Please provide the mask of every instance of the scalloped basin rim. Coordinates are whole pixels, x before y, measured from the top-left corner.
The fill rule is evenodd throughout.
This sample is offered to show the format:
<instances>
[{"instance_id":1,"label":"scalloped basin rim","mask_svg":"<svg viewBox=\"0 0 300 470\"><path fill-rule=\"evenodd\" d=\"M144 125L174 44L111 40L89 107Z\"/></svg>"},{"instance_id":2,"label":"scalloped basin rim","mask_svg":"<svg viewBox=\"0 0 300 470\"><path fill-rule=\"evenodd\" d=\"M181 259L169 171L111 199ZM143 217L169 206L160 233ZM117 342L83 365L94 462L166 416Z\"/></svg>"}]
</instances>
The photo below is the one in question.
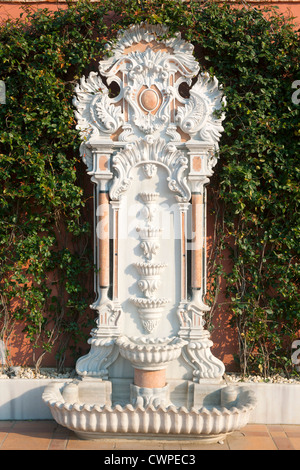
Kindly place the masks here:
<instances>
[{"instance_id":1,"label":"scalloped basin rim","mask_svg":"<svg viewBox=\"0 0 300 470\"><path fill-rule=\"evenodd\" d=\"M155 310L158 308L163 307L168 303L170 303L170 299L164 298L148 298L130 297L130 301L134 303L139 309L146 309Z\"/></svg>"},{"instance_id":2,"label":"scalloped basin rim","mask_svg":"<svg viewBox=\"0 0 300 470\"><path fill-rule=\"evenodd\" d=\"M144 261L146 262L138 262L134 263L135 266L141 268L149 268L153 267L154 268L167 267L167 264L162 262L156 262L148 261L150 262Z\"/></svg>"},{"instance_id":3,"label":"scalloped basin rim","mask_svg":"<svg viewBox=\"0 0 300 470\"><path fill-rule=\"evenodd\" d=\"M166 345L172 343L174 344L172 345L183 345L187 343L187 341L183 340L183 339L176 336L172 337L164 337L166 338L159 337L157 338L144 336L138 336L128 337L124 335L123 336L119 336L118 341L120 340L130 342L137 345Z\"/></svg>"},{"instance_id":4,"label":"scalloped basin rim","mask_svg":"<svg viewBox=\"0 0 300 470\"><path fill-rule=\"evenodd\" d=\"M158 411L177 413L181 412L186 414L205 415L213 415L234 414L238 414L245 411L252 410L255 406L250 407L246 405L240 405L228 408L215 406L210 409L203 407L199 408L192 407L189 409L183 406L178 408L174 405L170 405L167 407L161 406L155 407L152 405L145 407L139 405L135 406L129 404L122 406L118 404L114 406L94 404L74 403L70 403L63 401L49 401L51 400L45 402L50 406L54 406L58 408L64 408L68 410L73 410L79 411L83 410L92 412L92 411L113 413L116 411L122 412L127 410L132 412L136 412L140 411L144 412L151 411L156 412Z\"/></svg>"},{"instance_id":5,"label":"scalloped basin rim","mask_svg":"<svg viewBox=\"0 0 300 470\"><path fill-rule=\"evenodd\" d=\"M153 351L157 352L162 351L164 352L172 350L181 349L188 342L178 337L164 338L131 337L121 336L116 340L116 344L121 348L127 350L145 351L149 352Z\"/></svg>"},{"instance_id":6,"label":"scalloped basin rim","mask_svg":"<svg viewBox=\"0 0 300 470\"><path fill-rule=\"evenodd\" d=\"M54 419L60 424L76 432L90 434L89 438L97 438L97 435L114 434L140 434L147 435L152 433L156 435L179 435L183 437L189 435L201 437L201 435L220 435L229 433L242 428L248 423L251 413L256 403L255 393L247 387L239 387L237 406L230 407L222 406L214 406L210 409L204 407L187 409L184 405L179 407L172 405L166 407L162 405L155 407L151 404L145 408L140 405L134 406L130 404L123 406L119 404L114 406L108 405L76 403L65 402L60 392L63 388L64 382L47 385L42 396L43 400L50 409ZM176 418L172 418L175 414Z\"/></svg>"}]
</instances>

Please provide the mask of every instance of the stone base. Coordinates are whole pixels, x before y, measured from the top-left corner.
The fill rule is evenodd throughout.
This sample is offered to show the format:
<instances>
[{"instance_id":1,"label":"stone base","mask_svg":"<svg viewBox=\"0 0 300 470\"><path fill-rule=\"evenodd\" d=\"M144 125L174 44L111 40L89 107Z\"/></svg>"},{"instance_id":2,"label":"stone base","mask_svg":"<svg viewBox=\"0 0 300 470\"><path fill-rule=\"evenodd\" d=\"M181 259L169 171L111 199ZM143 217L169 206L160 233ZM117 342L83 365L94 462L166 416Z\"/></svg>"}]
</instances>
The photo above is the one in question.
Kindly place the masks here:
<instances>
[{"instance_id":1,"label":"stone base","mask_svg":"<svg viewBox=\"0 0 300 470\"><path fill-rule=\"evenodd\" d=\"M120 439L125 440L157 440L159 438L161 442L165 441L169 443L172 441L176 441L189 442L193 440L197 441L200 445L211 444L215 443L224 444L225 440L230 433L219 434L213 435L197 435L189 436L158 434L137 435L135 434L123 434L119 433L113 434L108 434L89 432L80 432L74 431L75 435L79 438L83 440L97 440L101 439L110 440Z\"/></svg>"}]
</instances>

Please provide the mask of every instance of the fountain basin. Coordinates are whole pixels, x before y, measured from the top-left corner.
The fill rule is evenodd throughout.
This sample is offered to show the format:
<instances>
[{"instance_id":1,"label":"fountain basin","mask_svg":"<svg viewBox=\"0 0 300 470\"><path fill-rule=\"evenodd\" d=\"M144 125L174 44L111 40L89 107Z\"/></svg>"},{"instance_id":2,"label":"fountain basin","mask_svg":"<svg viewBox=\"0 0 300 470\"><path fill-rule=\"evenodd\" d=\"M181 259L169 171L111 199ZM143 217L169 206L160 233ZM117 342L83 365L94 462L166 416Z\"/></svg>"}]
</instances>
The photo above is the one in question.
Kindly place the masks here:
<instances>
[{"instance_id":1,"label":"fountain basin","mask_svg":"<svg viewBox=\"0 0 300 470\"><path fill-rule=\"evenodd\" d=\"M130 301L138 308L138 312L144 329L147 333L152 333L158 326L161 320L166 304L169 303L169 299L159 298L152 298L130 298Z\"/></svg>"},{"instance_id":2,"label":"fountain basin","mask_svg":"<svg viewBox=\"0 0 300 470\"><path fill-rule=\"evenodd\" d=\"M215 442L222 440L227 434L242 428L248 423L251 412L255 406L256 400L250 387L237 387L234 405L225 406L221 404L212 406L191 407L190 409L184 406L179 407L174 405L156 407L152 404L146 407L129 405L123 406L102 404L73 403L66 401L63 396L63 389L67 385L63 382L53 382L45 388L42 398L49 408L54 419L61 425L73 431L80 437L84 439L96 439L125 433L136 438L148 438L161 436L167 438L174 437L182 439L190 439L197 438L204 441Z\"/></svg>"},{"instance_id":3,"label":"fountain basin","mask_svg":"<svg viewBox=\"0 0 300 470\"><path fill-rule=\"evenodd\" d=\"M145 337L147 336L135 337L129 338L125 336L121 336L116 340L116 344L118 345L121 356L130 361L133 367L142 370L152 370L150 371L165 369L169 363L176 359L180 356L182 347L188 343L179 337L157 338Z\"/></svg>"},{"instance_id":4,"label":"fountain basin","mask_svg":"<svg viewBox=\"0 0 300 470\"><path fill-rule=\"evenodd\" d=\"M163 270L167 267L167 263L159 263L145 262L141 262L139 263L135 263L135 265L140 275L147 277L160 276Z\"/></svg>"}]
</instances>

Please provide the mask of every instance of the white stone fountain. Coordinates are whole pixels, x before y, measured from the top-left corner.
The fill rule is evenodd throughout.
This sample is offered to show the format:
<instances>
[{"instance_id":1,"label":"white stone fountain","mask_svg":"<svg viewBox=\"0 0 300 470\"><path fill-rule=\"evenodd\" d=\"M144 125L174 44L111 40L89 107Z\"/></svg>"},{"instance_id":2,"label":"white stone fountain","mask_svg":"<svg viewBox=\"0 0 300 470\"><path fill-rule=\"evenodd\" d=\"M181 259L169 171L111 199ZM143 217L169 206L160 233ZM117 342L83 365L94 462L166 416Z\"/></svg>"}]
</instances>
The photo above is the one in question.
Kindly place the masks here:
<instances>
[{"instance_id":1,"label":"white stone fountain","mask_svg":"<svg viewBox=\"0 0 300 470\"><path fill-rule=\"evenodd\" d=\"M95 281L96 299L92 307L97 313L96 327L91 331L90 352L78 360L76 366L78 377L72 383L54 382L45 389L43 396L57 422L71 429L81 437L91 439L126 433L135 436L165 436L190 437L214 441L246 425L256 397L245 387L228 387L223 380L224 364L211 353L212 342L205 326L204 315L209 309L204 300L206 292L206 188L218 158L218 147L224 116L221 110L224 99L216 78L199 72L199 66L193 55L193 46L181 39L180 34L166 40L167 27L140 24L122 32L108 57L99 63L99 73L92 72L77 85L74 103L82 140L81 154L95 188ZM183 84L189 87L188 96L182 93ZM120 90L113 95L110 88Z\"/></svg>"}]
</instances>

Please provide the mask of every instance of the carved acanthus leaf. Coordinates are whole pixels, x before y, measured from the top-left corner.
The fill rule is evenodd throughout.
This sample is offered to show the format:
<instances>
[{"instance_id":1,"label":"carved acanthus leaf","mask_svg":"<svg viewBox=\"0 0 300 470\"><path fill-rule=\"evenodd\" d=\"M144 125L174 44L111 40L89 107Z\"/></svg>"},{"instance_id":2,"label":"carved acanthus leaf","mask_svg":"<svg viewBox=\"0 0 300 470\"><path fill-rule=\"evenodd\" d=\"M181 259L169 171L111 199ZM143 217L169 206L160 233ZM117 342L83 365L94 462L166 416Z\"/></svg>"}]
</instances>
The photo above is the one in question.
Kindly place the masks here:
<instances>
[{"instance_id":1,"label":"carved acanthus leaf","mask_svg":"<svg viewBox=\"0 0 300 470\"><path fill-rule=\"evenodd\" d=\"M191 91L191 96L187 104L183 107L179 107L176 118L177 118L177 122L183 131L190 135L195 135L202 125L204 121L207 116L207 111L204 100Z\"/></svg>"},{"instance_id":2,"label":"carved acanthus leaf","mask_svg":"<svg viewBox=\"0 0 300 470\"><path fill-rule=\"evenodd\" d=\"M117 131L124 121L122 112L120 107L115 105L111 103L108 95L104 94L102 97L95 102L95 109L92 110L93 115L97 117L97 120L100 130L105 133L111 134Z\"/></svg>"},{"instance_id":3,"label":"carved acanthus leaf","mask_svg":"<svg viewBox=\"0 0 300 470\"><path fill-rule=\"evenodd\" d=\"M190 97L184 107L179 107L176 116L176 121L181 129L188 134L194 139L214 144L217 149L222 130L223 132L222 121L225 117L223 113L220 117L216 117L215 113L221 110L222 104L225 100L219 87L218 81L215 77L211 78L208 74L200 74L195 84L190 90Z\"/></svg>"},{"instance_id":4,"label":"carved acanthus leaf","mask_svg":"<svg viewBox=\"0 0 300 470\"><path fill-rule=\"evenodd\" d=\"M220 379L223 375L225 371L225 367L223 363L217 358L213 355L210 348L213 346L213 342L207 338L203 338L202 340L194 341L189 343L186 348L183 352L183 356L187 361L194 368L193 373L193 381L198 382L202 379Z\"/></svg>"},{"instance_id":5,"label":"carved acanthus leaf","mask_svg":"<svg viewBox=\"0 0 300 470\"><path fill-rule=\"evenodd\" d=\"M129 55L126 51L132 46L141 42L150 44L152 42L163 43L164 48L170 51L168 54L172 59L167 67L171 69L176 67L183 74L188 77L193 77L199 72L199 65L193 55L193 45L183 40L179 32L172 37L166 38L168 31L168 27L161 25L142 24L140 25L134 25L125 31L120 31L116 44L111 45L114 55L101 62L101 66L100 71L105 75L111 68L115 60ZM176 56L176 60L174 62L174 55Z\"/></svg>"},{"instance_id":6,"label":"carved acanthus leaf","mask_svg":"<svg viewBox=\"0 0 300 470\"><path fill-rule=\"evenodd\" d=\"M76 129L79 129L82 142L80 151L81 155L89 170L92 168L92 159L91 152L88 147L91 138L102 138L115 132L124 122L122 111L120 106L116 106L110 98L108 94L108 89L103 82L100 76L95 72L91 72L87 79L83 76L75 89L76 94L73 99L73 104L76 108L75 115L77 122Z\"/></svg>"}]
</instances>

